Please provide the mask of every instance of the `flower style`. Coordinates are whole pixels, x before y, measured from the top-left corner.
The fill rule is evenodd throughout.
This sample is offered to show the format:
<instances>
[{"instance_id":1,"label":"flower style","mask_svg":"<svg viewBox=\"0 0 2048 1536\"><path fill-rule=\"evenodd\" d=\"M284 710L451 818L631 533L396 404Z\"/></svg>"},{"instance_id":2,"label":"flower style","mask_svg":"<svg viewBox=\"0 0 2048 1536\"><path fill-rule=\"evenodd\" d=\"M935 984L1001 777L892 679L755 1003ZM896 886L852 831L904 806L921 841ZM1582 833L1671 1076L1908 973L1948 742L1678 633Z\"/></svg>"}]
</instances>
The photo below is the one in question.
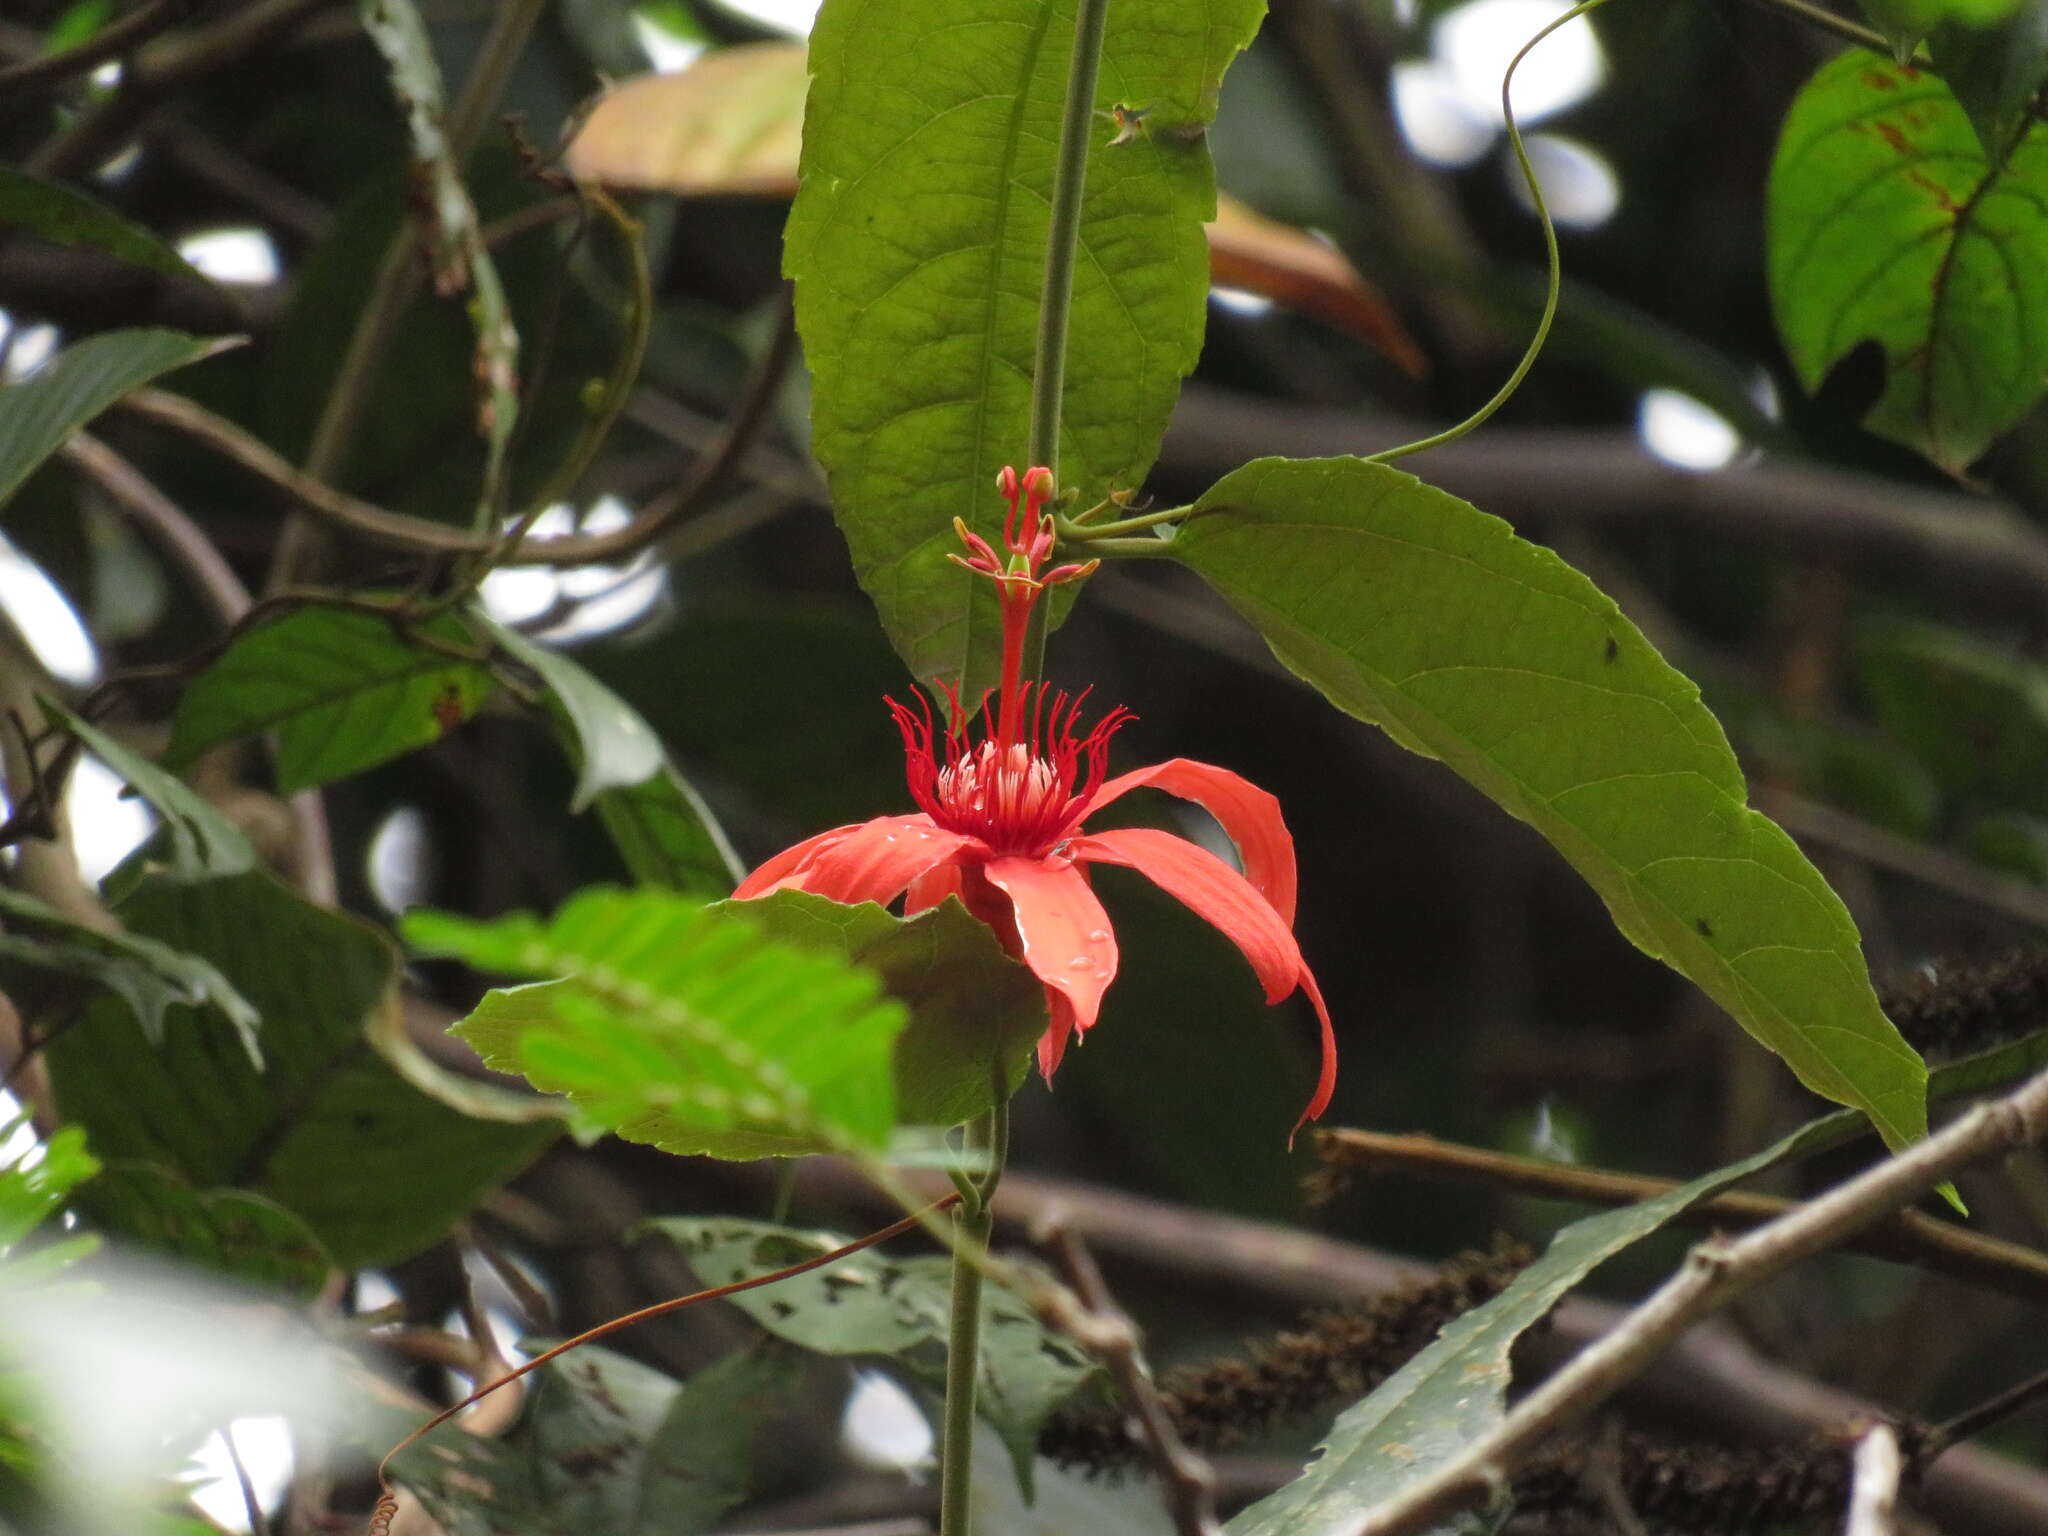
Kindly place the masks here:
<instances>
[{"instance_id":1,"label":"flower style","mask_svg":"<svg viewBox=\"0 0 2048 1536\"><path fill-rule=\"evenodd\" d=\"M997 585L1003 628L1001 687L981 700L982 740L975 740L955 688L947 688L948 724L941 733L923 693L913 693L917 709L887 700L903 738L908 786L919 812L839 827L800 842L763 863L736 890L743 900L792 887L844 902L904 900L911 914L956 895L1044 985L1050 1025L1038 1045L1038 1065L1049 1082L1069 1042L1092 1027L1119 960L1111 923L1091 888L1086 866L1112 863L1137 870L1233 940L1251 965L1272 1005L1301 989L1320 1021L1322 1061L1317 1086L1296 1128L1324 1112L1335 1084L1335 1043L1327 1007L1292 934L1297 888L1294 848L1276 799L1232 771L1180 758L1105 779L1107 745L1130 713L1117 707L1083 730L1078 719L1088 691L1072 696L1019 676L1032 608L1045 588L1089 575L1096 561L1039 571L1055 544L1052 518L1041 510L1054 493L1050 471L1034 467L1021 479L1006 466L997 483L1008 503L1003 554L955 520L968 555L950 558ZM1084 833L1081 825L1093 812L1141 786L1157 788L1204 806L1238 847L1243 874L1197 845L1162 831L1140 828Z\"/></svg>"}]
</instances>

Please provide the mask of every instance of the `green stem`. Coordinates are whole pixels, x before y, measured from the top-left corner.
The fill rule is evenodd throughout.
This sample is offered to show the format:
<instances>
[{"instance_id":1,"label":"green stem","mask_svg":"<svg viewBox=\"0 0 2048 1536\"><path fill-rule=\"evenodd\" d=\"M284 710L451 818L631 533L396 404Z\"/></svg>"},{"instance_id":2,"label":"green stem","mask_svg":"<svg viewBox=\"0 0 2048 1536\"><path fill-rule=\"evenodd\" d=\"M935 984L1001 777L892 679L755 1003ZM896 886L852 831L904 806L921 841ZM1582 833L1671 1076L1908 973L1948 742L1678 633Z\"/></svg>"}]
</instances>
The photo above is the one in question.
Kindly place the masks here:
<instances>
[{"instance_id":1,"label":"green stem","mask_svg":"<svg viewBox=\"0 0 2048 1536\"><path fill-rule=\"evenodd\" d=\"M1061 412L1073 279L1100 61L1109 0L1079 0L1054 178L1034 364L1026 466L1046 466L1058 484ZM1025 676L1042 677L1048 618L1042 604L1032 614L1025 644Z\"/></svg>"},{"instance_id":2,"label":"green stem","mask_svg":"<svg viewBox=\"0 0 2048 1536\"><path fill-rule=\"evenodd\" d=\"M1517 366L1495 395L1461 423L1425 438L1368 456L1367 462L1382 464L1459 439L1486 421L1516 392L1543 349L1557 310L1561 284L1561 258L1555 227L1513 111L1510 93L1514 75L1524 58L1553 32L1604 4L1606 0L1585 0L1541 29L1517 51L1504 74L1501 93L1506 134L1540 222L1545 245L1547 272L1545 303L1536 331Z\"/></svg>"},{"instance_id":3,"label":"green stem","mask_svg":"<svg viewBox=\"0 0 2048 1536\"><path fill-rule=\"evenodd\" d=\"M1027 464L1049 468L1057 485L1062 394L1074 269L1108 0L1080 0L1054 177L1034 369Z\"/></svg>"},{"instance_id":4,"label":"green stem","mask_svg":"<svg viewBox=\"0 0 2048 1536\"><path fill-rule=\"evenodd\" d=\"M983 1273L993 1218L989 1203L1000 1176L1007 1135L1007 1100L998 1095L997 1107L968 1126L967 1150L985 1152L989 1159L987 1173L962 1189L963 1199L955 1214L947 1366L941 1449L941 1536L969 1536L973 1436L978 1378Z\"/></svg>"},{"instance_id":5,"label":"green stem","mask_svg":"<svg viewBox=\"0 0 2048 1536\"><path fill-rule=\"evenodd\" d=\"M1097 524L1086 524L1056 517L1055 528L1061 542L1092 543L1107 539L1115 539L1142 532L1160 525L1185 519L1193 509L1188 506L1176 506L1116 521Z\"/></svg>"}]
</instances>

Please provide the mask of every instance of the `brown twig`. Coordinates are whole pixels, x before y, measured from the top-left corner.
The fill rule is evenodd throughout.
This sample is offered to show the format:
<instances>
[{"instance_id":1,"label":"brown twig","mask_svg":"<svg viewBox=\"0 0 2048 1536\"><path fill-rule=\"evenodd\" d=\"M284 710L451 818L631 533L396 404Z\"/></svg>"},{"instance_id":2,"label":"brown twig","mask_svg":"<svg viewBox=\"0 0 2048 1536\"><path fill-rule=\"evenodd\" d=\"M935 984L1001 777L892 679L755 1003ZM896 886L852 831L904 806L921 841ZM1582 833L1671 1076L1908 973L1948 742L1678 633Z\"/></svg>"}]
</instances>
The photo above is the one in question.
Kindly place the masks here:
<instances>
[{"instance_id":1,"label":"brown twig","mask_svg":"<svg viewBox=\"0 0 2048 1536\"><path fill-rule=\"evenodd\" d=\"M186 0L145 0L131 12L107 24L97 34L70 49L0 68L0 97L11 109L26 105L33 93L41 92L118 56L163 31L177 20Z\"/></svg>"},{"instance_id":2,"label":"brown twig","mask_svg":"<svg viewBox=\"0 0 2048 1536\"><path fill-rule=\"evenodd\" d=\"M88 433L80 431L61 448L62 457L98 485L135 524L146 532L168 559L187 574L223 625L233 625L248 611L252 601L248 590L204 531L125 458Z\"/></svg>"},{"instance_id":3,"label":"brown twig","mask_svg":"<svg viewBox=\"0 0 2048 1536\"><path fill-rule=\"evenodd\" d=\"M1035 1243L1050 1252L1068 1289L1046 1287L1037 1298L1041 1319L1075 1340L1106 1365L1135 1421L1136 1430L1160 1479L1164 1499L1179 1536L1222 1536L1215 1508L1215 1475L1208 1463L1185 1445L1176 1430L1141 1354L1138 1329L1115 1302L1085 1245L1056 1212L1047 1215L1033 1234Z\"/></svg>"},{"instance_id":4,"label":"brown twig","mask_svg":"<svg viewBox=\"0 0 2048 1536\"><path fill-rule=\"evenodd\" d=\"M2022 1410L2048 1398L2048 1370L2030 1377L1937 1426L1927 1436L1922 1454L1923 1459L1932 1460L1952 1446L1971 1439Z\"/></svg>"},{"instance_id":5,"label":"brown twig","mask_svg":"<svg viewBox=\"0 0 2048 1536\"><path fill-rule=\"evenodd\" d=\"M1425 1135L1391 1135L1348 1129L1318 1130L1316 1146L1325 1167L1337 1173L1401 1173L1607 1207L1625 1205L1659 1196L1676 1187L1676 1181L1544 1161L1444 1142ZM2034 1302L2048 1301L2048 1256L2019 1244L1989 1238L1914 1211L1902 1211L1861 1233L1843 1248L1965 1279ZM1799 1210L1800 1202L1735 1190L1694 1205L1681 1220L1686 1225L1749 1231Z\"/></svg>"},{"instance_id":6,"label":"brown twig","mask_svg":"<svg viewBox=\"0 0 2048 1536\"><path fill-rule=\"evenodd\" d=\"M138 53L114 94L87 112L30 156L25 168L38 175L67 178L88 172L117 151L126 135L171 91L215 71L229 67L256 50L289 33L312 12L335 0L255 0L249 4L230 9L221 22L190 34L165 36Z\"/></svg>"},{"instance_id":7,"label":"brown twig","mask_svg":"<svg viewBox=\"0 0 2048 1536\"><path fill-rule=\"evenodd\" d=\"M2030 1144L2048 1133L2048 1073L2042 1073L2003 1099L1977 1106L1939 1132L1736 1242L1710 1241L1694 1249L1681 1269L1621 1323L1518 1402L1493 1430L1377 1506L1353 1531L1353 1536L1412 1536L1490 1497L1550 1436L1578 1421L1641 1371L1690 1327L1800 1260L1839 1246L1854 1233L1907 1205L1966 1166Z\"/></svg>"},{"instance_id":8,"label":"brown twig","mask_svg":"<svg viewBox=\"0 0 2048 1536\"><path fill-rule=\"evenodd\" d=\"M219 1433L235 1474L252 1536L270 1536L270 1523L234 1439L233 1424L229 1422L222 1425Z\"/></svg>"},{"instance_id":9,"label":"brown twig","mask_svg":"<svg viewBox=\"0 0 2048 1536\"><path fill-rule=\"evenodd\" d=\"M132 392L120 402L121 408L197 439L290 497L300 508L372 544L427 558L489 553L495 541L479 540L460 529L393 512L347 495L292 465L244 429L184 397L151 388ZM648 503L631 522L608 532L539 539L526 537L504 552L498 564L516 566L565 566L620 563L649 546L724 485L770 417L775 396L794 354L795 329L786 306L773 343L756 365L715 443L672 489Z\"/></svg>"}]
</instances>

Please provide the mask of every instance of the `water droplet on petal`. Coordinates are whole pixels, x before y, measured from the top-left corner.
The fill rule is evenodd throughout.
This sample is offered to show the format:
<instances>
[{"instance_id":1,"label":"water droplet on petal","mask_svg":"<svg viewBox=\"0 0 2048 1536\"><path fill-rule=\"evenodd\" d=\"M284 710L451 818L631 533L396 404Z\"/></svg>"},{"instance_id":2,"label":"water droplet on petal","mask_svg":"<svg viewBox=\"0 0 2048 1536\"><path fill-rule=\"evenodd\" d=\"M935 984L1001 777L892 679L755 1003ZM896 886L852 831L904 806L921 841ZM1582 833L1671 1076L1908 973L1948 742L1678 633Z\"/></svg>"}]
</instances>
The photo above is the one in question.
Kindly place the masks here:
<instances>
[{"instance_id":1,"label":"water droplet on petal","mask_svg":"<svg viewBox=\"0 0 2048 1536\"><path fill-rule=\"evenodd\" d=\"M1087 937L1090 943L1104 943L1109 941L1112 936L1110 932L1104 929L1095 929L1088 933Z\"/></svg>"},{"instance_id":2,"label":"water droplet on petal","mask_svg":"<svg viewBox=\"0 0 2048 1536\"><path fill-rule=\"evenodd\" d=\"M1070 962L1070 968L1077 971L1086 971L1094 968L1096 963L1093 958L1086 956L1075 957Z\"/></svg>"}]
</instances>

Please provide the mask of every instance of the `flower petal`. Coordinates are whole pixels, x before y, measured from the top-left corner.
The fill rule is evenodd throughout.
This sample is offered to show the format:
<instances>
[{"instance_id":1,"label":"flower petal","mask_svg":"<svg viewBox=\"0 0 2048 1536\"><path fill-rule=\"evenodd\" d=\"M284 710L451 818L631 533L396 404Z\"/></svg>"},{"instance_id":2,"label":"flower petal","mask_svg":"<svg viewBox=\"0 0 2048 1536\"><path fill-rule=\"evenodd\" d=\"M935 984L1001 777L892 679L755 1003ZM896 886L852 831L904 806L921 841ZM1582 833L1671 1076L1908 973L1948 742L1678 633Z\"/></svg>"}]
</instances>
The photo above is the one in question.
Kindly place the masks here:
<instances>
[{"instance_id":1,"label":"flower petal","mask_svg":"<svg viewBox=\"0 0 2048 1536\"><path fill-rule=\"evenodd\" d=\"M876 901L885 905L894 900L915 879L949 859L971 838L936 827L927 816L921 814L879 818L809 842L809 856L775 880L762 882L765 865L741 889L749 897L792 886L840 902Z\"/></svg>"},{"instance_id":2,"label":"flower petal","mask_svg":"<svg viewBox=\"0 0 2048 1536\"><path fill-rule=\"evenodd\" d=\"M848 824L807 838L774 855L760 865L742 881L734 893L734 899L750 899L767 893L809 861L818 851L859 829L860 824Z\"/></svg>"},{"instance_id":3,"label":"flower petal","mask_svg":"<svg viewBox=\"0 0 2048 1536\"><path fill-rule=\"evenodd\" d=\"M1064 993L1048 988L1046 994L1048 1003L1049 1025L1037 1044L1037 1057L1042 1077L1049 1087L1075 1028L1076 1016Z\"/></svg>"},{"instance_id":4,"label":"flower petal","mask_svg":"<svg viewBox=\"0 0 2048 1536\"><path fill-rule=\"evenodd\" d=\"M1299 986L1311 1002L1321 1026L1322 1059L1317 1086L1296 1128L1323 1113L1334 1087L1336 1063L1334 1033L1325 1003L1287 923L1249 881L1204 849L1168 833L1144 828L1117 830L1075 838L1070 845L1073 858L1079 862L1113 863L1137 870L1231 939L1245 956L1265 989L1269 1005L1283 1000Z\"/></svg>"},{"instance_id":5,"label":"flower petal","mask_svg":"<svg viewBox=\"0 0 2048 1536\"><path fill-rule=\"evenodd\" d=\"M982 870L988 881L1006 894L1012 903L1023 961L1048 989L1071 1005L1073 1028L1083 1032L1094 1025L1103 994L1116 972L1119 957L1110 924L1084 873L1067 859L1008 856L990 860Z\"/></svg>"},{"instance_id":6,"label":"flower petal","mask_svg":"<svg viewBox=\"0 0 2048 1536\"><path fill-rule=\"evenodd\" d=\"M907 888L904 915L913 916L941 903L951 895L964 897L961 868L955 863L947 862L936 866L913 880Z\"/></svg>"},{"instance_id":7,"label":"flower petal","mask_svg":"<svg viewBox=\"0 0 2048 1536\"><path fill-rule=\"evenodd\" d=\"M1104 783L1082 813L1086 816L1130 790L1150 786L1199 804L1213 816L1238 849L1246 878L1291 928L1296 911L1296 864L1294 847L1276 797L1229 770L1192 760L1175 759L1126 773Z\"/></svg>"}]
</instances>

